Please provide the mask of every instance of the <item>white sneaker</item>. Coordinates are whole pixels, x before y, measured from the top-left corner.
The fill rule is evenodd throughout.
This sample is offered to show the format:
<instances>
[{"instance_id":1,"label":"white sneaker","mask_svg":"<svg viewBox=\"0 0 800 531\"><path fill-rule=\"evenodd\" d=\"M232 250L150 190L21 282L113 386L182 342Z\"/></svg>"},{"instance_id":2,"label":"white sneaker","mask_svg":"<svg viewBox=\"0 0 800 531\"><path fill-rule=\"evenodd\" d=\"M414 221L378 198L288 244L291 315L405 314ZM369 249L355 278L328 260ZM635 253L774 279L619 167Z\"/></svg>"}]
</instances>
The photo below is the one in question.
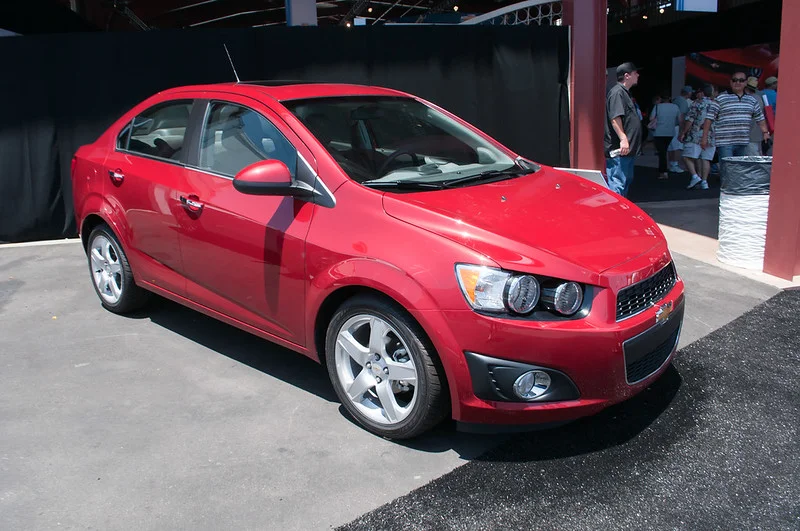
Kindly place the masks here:
<instances>
[{"instance_id":1,"label":"white sneaker","mask_svg":"<svg viewBox=\"0 0 800 531\"><path fill-rule=\"evenodd\" d=\"M673 165L672 165L670 170L671 172L680 174L685 172L679 165L675 164Z\"/></svg>"},{"instance_id":2,"label":"white sneaker","mask_svg":"<svg viewBox=\"0 0 800 531\"><path fill-rule=\"evenodd\" d=\"M691 189L695 187L699 183L705 183L706 187L704 188L707 189L708 187L707 183L701 179L698 175L692 175L691 179L687 187L687 189Z\"/></svg>"},{"instance_id":3,"label":"white sneaker","mask_svg":"<svg viewBox=\"0 0 800 531\"><path fill-rule=\"evenodd\" d=\"M704 190L708 190L709 188L707 181L703 180L702 180L699 185L700 189Z\"/></svg>"}]
</instances>

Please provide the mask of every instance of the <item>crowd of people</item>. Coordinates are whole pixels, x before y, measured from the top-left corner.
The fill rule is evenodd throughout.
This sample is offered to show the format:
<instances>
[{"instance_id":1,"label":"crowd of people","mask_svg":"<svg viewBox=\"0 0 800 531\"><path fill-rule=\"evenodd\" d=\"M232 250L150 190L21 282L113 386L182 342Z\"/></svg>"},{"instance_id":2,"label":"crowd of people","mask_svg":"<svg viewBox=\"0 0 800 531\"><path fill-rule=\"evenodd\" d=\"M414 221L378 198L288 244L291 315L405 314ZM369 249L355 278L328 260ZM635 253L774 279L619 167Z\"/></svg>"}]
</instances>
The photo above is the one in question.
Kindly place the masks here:
<instances>
[{"instance_id":1,"label":"crowd of people","mask_svg":"<svg viewBox=\"0 0 800 531\"><path fill-rule=\"evenodd\" d=\"M691 173L686 185L688 189L707 189L713 161L732 156L766 155L771 148L771 130L777 104L777 77L770 77L765 80L766 89L759 93L757 77L749 77L743 72L733 72L729 88L725 93L710 85L695 89L688 85L683 87L678 97L657 96L653 101L653 107L646 120L629 90L639 82L639 69L631 62L620 64L616 71L617 82L607 91L605 136L606 175L610 189L626 197L633 179L636 156L641 154L644 142L651 138L658 154L659 179L669 179L669 173L684 173L683 165Z\"/></svg>"}]
</instances>

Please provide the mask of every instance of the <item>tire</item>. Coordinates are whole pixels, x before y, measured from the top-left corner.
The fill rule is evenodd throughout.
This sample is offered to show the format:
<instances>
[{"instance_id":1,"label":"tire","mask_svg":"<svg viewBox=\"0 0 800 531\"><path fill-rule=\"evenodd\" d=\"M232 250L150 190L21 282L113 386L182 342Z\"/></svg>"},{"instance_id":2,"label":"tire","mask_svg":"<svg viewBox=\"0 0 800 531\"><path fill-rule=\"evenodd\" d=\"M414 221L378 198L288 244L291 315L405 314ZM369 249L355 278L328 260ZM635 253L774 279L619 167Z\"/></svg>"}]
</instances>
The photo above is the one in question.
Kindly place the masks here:
<instances>
[{"instance_id":1,"label":"tire","mask_svg":"<svg viewBox=\"0 0 800 531\"><path fill-rule=\"evenodd\" d=\"M104 307L113 313L122 314L129 313L142 307L147 302L148 292L136 285L134 279L132 271L124 251L117 237L107 225L102 224L93 229L89 237L86 253L90 274L94 288Z\"/></svg>"},{"instance_id":2,"label":"tire","mask_svg":"<svg viewBox=\"0 0 800 531\"><path fill-rule=\"evenodd\" d=\"M351 416L368 431L389 439L406 439L415 437L429 430L442 421L449 413L449 395L443 381L443 369L431 343L417 322L404 310L392 302L373 295L359 295L343 303L332 318L327 330L325 356L329 375L338 397Z\"/></svg>"}]
</instances>

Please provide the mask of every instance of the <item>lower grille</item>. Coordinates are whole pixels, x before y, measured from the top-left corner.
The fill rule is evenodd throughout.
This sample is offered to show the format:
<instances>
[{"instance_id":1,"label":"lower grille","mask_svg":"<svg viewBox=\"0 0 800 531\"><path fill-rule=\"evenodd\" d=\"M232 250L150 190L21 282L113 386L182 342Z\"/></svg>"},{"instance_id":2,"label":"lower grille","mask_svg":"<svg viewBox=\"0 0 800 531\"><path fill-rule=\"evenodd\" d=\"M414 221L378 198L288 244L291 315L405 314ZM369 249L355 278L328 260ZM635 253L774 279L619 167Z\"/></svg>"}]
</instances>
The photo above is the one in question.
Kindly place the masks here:
<instances>
[{"instance_id":1,"label":"lower grille","mask_svg":"<svg viewBox=\"0 0 800 531\"><path fill-rule=\"evenodd\" d=\"M661 344L648 354L631 363L626 363L626 377L629 384L633 384L646 378L659 369L668 358L676 344L680 330L679 327Z\"/></svg>"}]
</instances>

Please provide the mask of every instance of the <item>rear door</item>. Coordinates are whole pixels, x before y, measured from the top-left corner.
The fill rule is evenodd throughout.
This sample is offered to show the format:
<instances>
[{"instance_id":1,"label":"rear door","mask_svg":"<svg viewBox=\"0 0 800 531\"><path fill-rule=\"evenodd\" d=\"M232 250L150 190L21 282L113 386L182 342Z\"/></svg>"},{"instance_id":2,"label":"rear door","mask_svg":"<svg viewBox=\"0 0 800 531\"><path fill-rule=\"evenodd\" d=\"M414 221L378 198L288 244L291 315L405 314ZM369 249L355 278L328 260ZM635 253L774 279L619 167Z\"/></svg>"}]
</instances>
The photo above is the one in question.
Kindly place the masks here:
<instances>
[{"instance_id":1,"label":"rear door","mask_svg":"<svg viewBox=\"0 0 800 531\"><path fill-rule=\"evenodd\" d=\"M263 104L247 97L227 94L223 98L210 100L205 114L198 152L187 165L186 191L195 208L181 212L181 246L189 296L193 300L274 335L300 345L304 345L305 329L304 305L306 280L305 242L315 205L288 197L255 196L242 194L233 188L233 178L242 168L261 160L276 159L285 163L294 177L300 172L316 173L316 164L309 150L280 118Z\"/></svg>"},{"instance_id":2,"label":"rear door","mask_svg":"<svg viewBox=\"0 0 800 531\"><path fill-rule=\"evenodd\" d=\"M116 148L105 160L106 196L110 204L121 213L126 225L122 236L128 243L129 260L139 279L177 294L185 296L185 283L182 277L182 258L179 245L177 217L183 210L177 193L184 183L186 154L184 143L190 133L190 117L196 100L188 98L161 102L141 112L119 133Z\"/></svg>"}]
</instances>

